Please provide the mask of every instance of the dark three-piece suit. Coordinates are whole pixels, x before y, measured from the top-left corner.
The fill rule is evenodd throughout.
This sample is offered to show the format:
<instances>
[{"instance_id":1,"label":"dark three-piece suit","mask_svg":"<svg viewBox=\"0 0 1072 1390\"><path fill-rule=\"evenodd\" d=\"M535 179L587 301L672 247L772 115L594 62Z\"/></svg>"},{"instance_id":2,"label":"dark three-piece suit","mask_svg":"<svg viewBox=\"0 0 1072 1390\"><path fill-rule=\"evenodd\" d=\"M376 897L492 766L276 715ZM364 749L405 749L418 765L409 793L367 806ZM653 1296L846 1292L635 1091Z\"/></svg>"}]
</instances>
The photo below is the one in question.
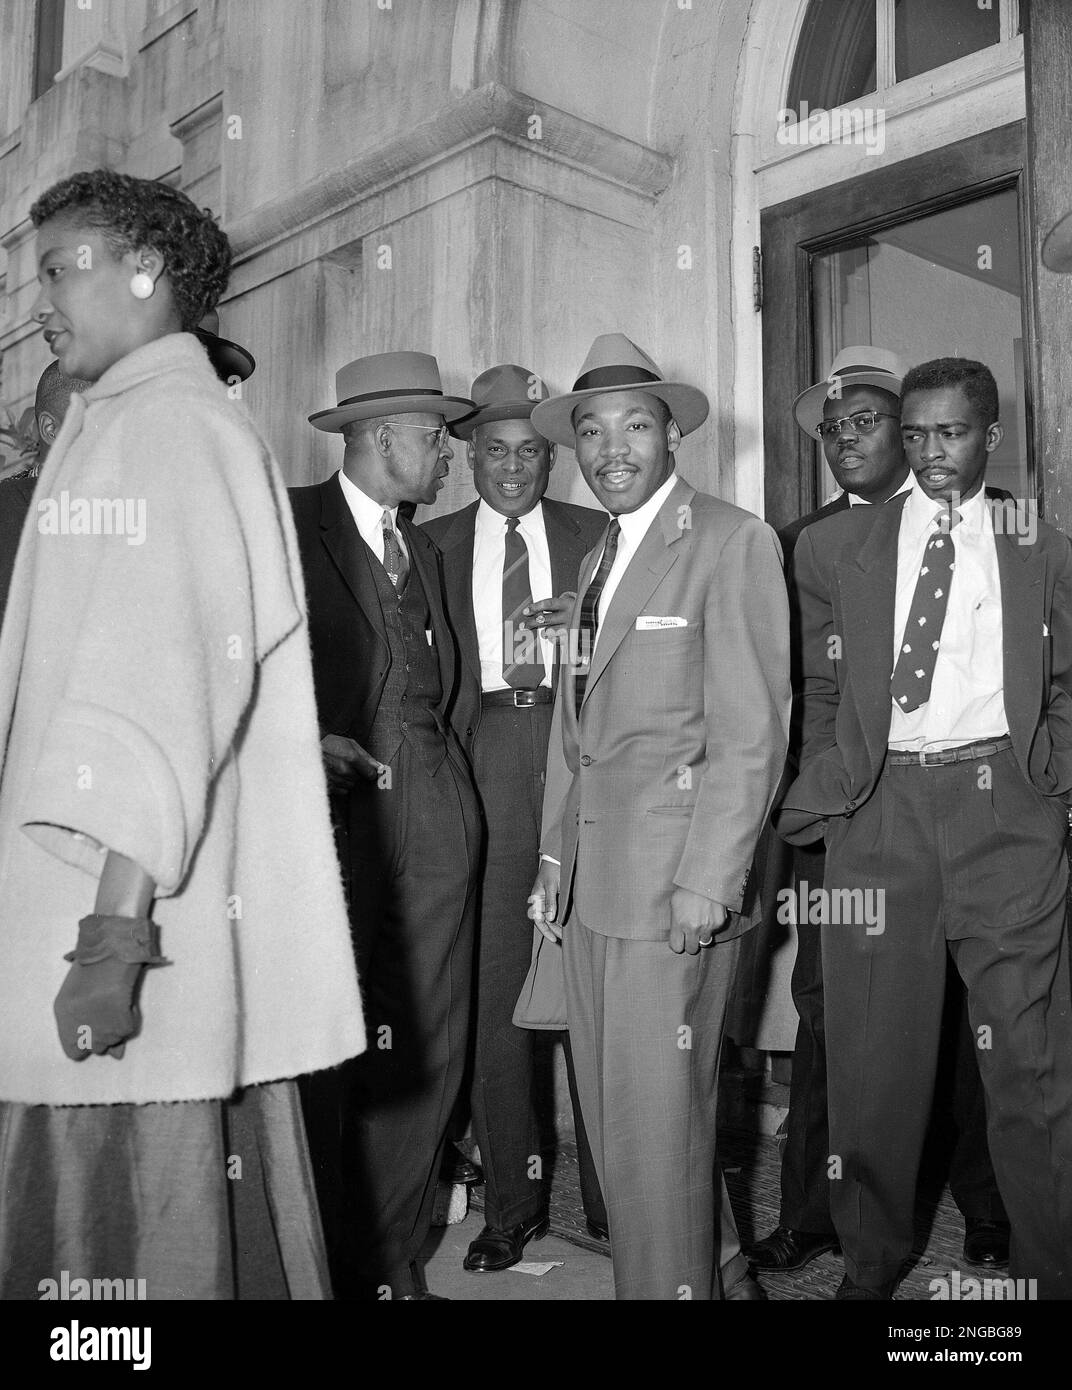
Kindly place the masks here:
<instances>
[{"instance_id":1,"label":"dark three-piece suit","mask_svg":"<svg viewBox=\"0 0 1072 1390\"><path fill-rule=\"evenodd\" d=\"M411 1293L409 1270L428 1231L442 1147L464 1068L471 981L474 905L481 844L480 814L466 760L446 714L455 680L455 642L444 610L438 552L428 537L400 515L396 525L411 562L404 590L397 593L382 563L361 537L336 475L322 484L289 491L304 568L320 733L352 738L388 770L332 799L369 1038L368 1051L339 1072L321 1074L304 1085L305 1113L336 1291L383 1297Z\"/></svg>"}]
</instances>

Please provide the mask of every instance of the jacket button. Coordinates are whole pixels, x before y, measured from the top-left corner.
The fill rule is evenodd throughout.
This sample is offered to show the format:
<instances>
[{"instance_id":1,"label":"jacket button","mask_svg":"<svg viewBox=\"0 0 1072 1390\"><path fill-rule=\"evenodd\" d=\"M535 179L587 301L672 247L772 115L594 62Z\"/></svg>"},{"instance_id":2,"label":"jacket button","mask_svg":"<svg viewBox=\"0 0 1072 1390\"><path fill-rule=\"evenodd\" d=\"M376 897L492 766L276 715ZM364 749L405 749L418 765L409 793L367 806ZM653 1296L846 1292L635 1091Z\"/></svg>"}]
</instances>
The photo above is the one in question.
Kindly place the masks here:
<instances>
[{"instance_id":1,"label":"jacket button","mask_svg":"<svg viewBox=\"0 0 1072 1390\"><path fill-rule=\"evenodd\" d=\"M592 759L589 755L585 754L580 757L580 761L581 765L586 767L591 765Z\"/></svg>"},{"instance_id":2,"label":"jacket button","mask_svg":"<svg viewBox=\"0 0 1072 1390\"><path fill-rule=\"evenodd\" d=\"M474 731L472 727L466 727L465 733L467 737L472 737Z\"/></svg>"}]
</instances>

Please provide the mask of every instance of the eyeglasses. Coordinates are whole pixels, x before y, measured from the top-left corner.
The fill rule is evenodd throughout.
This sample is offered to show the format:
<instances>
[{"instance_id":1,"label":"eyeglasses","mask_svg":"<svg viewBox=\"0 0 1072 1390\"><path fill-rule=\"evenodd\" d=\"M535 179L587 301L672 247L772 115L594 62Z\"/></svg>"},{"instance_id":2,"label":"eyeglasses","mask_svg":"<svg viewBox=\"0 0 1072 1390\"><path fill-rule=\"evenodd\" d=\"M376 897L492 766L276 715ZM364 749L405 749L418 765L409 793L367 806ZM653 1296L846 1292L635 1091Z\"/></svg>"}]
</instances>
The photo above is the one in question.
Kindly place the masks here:
<instances>
[{"instance_id":1,"label":"eyeglasses","mask_svg":"<svg viewBox=\"0 0 1072 1390\"><path fill-rule=\"evenodd\" d=\"M843 425L848 425L853 433L870 434L876 427L878 419L883 418L899 419L899 416L886 412L864 411L848 416L819 422L816 426L816 431L820 438L833 438L841 434Z\"/></svg>"},{"instance_id":2,"label":"eyeglasses","mask_svg":"<svg viewBox=\"0 0 1072 1390\"><path fill-rule=\"evenodd\" d=\"M445 444L449 436L449 429L446 424L436 427L424 426L388 419L387 424L392 427L396 426L433 432L437 435L437 442L440 448Z\"/></svg>"}]
</instances>

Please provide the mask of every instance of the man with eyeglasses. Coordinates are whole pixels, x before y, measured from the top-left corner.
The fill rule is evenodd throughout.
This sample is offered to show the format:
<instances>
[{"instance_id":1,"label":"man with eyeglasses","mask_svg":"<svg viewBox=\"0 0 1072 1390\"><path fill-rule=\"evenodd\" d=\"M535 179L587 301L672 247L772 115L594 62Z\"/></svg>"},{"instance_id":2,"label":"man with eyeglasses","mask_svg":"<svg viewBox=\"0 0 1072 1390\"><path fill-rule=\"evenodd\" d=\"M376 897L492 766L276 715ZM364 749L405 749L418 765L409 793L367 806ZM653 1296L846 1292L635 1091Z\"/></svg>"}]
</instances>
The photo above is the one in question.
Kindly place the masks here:
<instances>
[{"instance_id":1,"label":"man with eyeglasses","mask_svg":"<svg viewBox=\"0 0 1072 1390\"><path fill-rule=\"evenodd\" d=\"M357 359L337 373L338 405L310 416L314 428L343 435L343 468L321 485L290 489L306 584L318 713L370 1043L366 1054L336 1071L304 1079L303 1101L337 1298L432 1300L416 1262L428 1230L446 1130L463 1074L471 977L475 888L482 840L479 810L467 761L447 717L457 661L453 635L445 614L439 550L404 514L403 503L433 503L453 458L446 426L474 408L470 400L444 395L435 357L401 351Z\"/></svg>"},{"instance_id":2,"label":"man with eyeglasses","mask_svg":"<svg viewBox=\"0 0 1072 1390\"><path fill-rule=\"evenodd\" d=\"M774 1274L793 1273L839 1245L830 1212L830 1195L824 1000L819 925L801 921L796 923L797 949L790 988L799 1019L793 1056L790 1101L782 1160L779 1226L746 1252L757 1271ZM827 378L804 391L794 403L794 416L804 433L821 438L825 460L842 490L837 498L778 532L788 570L800 534L826 518L855 507L878 505L913 489L912 476L901 439L899 394L906 367L894 353L864 344L844 349L835 359ZM963 993L955 973L950 971L943 1044L943 1062L951 1074L934 1121L951 1121L957 1138L950 1165L950 1189L965 1219L964 1261L975 1266L997 1270L1008 1263L1009 1228L987 1149L985 1105ZM788 848L781 858L780 882L822 887L826 855L821 842ZM801 697L799 601L790 584L794 637L794 690L796 694L791 764L799 758ZM987 489L987 497L1008 497L999 489Z\"/></svg>"},{"instance_id":3,"label":"man with eyeglasses","mask_svg":"<svg viewBox=\"0 0 1072 1390\"><path fill-rule=\"evenodd\" d=\"M829 904L866 892L882 906L878 917L826 917L821 928L826 1015L831 1213L846 1262L838 1300L890 1300L912 1246L916 1182L933 1093L948 957L965 984L978 1065L985 1088L990 1154L1011 1223L1010 1273L1033 1299L1072 1299L1072 1032L1067 921L1067 801L1072 792L1072 548L1067 537L1008 503L988 504L983 492L984 466L1002 439L996 382L983 363L943 357L909 370L902 384L901 432L915 486L883 507L854 508L803 532L795 550L793 572L799 613L803 710L801 767L775 819L780 833L793 845L826 839L824 891Z\"/></svg>"}]
</instances>

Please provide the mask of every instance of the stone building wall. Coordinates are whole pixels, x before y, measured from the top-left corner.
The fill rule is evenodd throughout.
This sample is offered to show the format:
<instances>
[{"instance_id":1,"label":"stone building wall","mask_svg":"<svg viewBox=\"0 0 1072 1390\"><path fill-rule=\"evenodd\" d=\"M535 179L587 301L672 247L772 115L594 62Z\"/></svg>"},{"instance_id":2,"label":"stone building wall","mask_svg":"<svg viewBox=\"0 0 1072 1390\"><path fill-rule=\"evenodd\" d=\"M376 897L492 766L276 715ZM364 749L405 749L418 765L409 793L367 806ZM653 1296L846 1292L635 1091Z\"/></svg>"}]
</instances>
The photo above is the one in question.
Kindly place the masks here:
<instances>
[{"instance_id":1,"label":"stone building wall","mask_svg":"<svg viewBox=\"0 0 1072 1390\"><path fill-rule=\"evenodd\" d=\"M464 393L474 375L495 361L520 360L560 389L569 386L594 335L620 328L650 350L666 371L702 385L713 398L712 419L683 449L680 464L694 482L731 496L760 489L734 477L733 340L729 294L731 127L736 68L749 6L714 0L274 0L88 0L66 0L64 68L53 88L29 103L34 0L8 0L0 18L0 272L4 277L0 339L5 400L23 405L49 355L28 314L35 294L29 203L55 178L102 162L138 175L171 179L219 214L236 250L236 266L221 315L225 333L247 344L259 360L246 397L291 482L316 481L337 465L338 443L307 428L306 414L333 402L334 370L355 355L408 347L436 353L448 391ZM583 501L586 490L564 453L551 492ZM460 453L440 510L468 501L470 482Z\"/></svg>"}]
</instances>

